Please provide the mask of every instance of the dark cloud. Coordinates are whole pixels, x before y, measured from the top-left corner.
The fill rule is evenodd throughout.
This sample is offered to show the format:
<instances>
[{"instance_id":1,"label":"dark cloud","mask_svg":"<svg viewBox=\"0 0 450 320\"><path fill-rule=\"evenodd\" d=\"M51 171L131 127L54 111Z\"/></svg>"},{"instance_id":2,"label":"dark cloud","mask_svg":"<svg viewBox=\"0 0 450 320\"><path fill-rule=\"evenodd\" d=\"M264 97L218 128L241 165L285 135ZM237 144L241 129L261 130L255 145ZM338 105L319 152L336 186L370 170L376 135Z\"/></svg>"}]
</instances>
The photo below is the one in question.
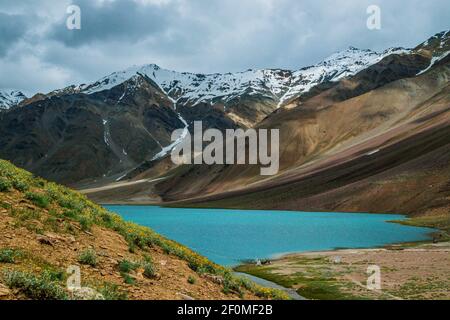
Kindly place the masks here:
<instances>
[{"instance_id":1,"label":"dark cloud","mask_svg":"<svg viewBox=\"0 0 450 320\"><path fill-rule=\"evenodd\" d=\"M282 68L297 69L317 62L334 52L351 46L380 50L395 46L411 47L440 31L449 29L450 7L448 0L340 0L137 0L58 0L24 1L1 0L0 7L1 18L7 13L8 17L0 20L1 39L0 46L0 86L16 87L30 91L47 91L74 83L89 82L115 71L137 64L155 63L169 69L197 72L223 72L244 70L250 68ZM71 3L81 6L82 21L81 30L68 30L65 25L67 16L66 9ZM377 31L371 31L366 28L367 7L373 4L380 5L382 17L382 29ZM24 17L36 17L31 25ZM26 74L27 70L33 70L32 76Z\"/></svg>"},{"instance_id":2,"label":"dark cloud","mask_svg":"<svg viewBox=\"0 0 450 320\"><path fill-rule=\"evenodd\" d=\"M74 47L98 42L113 41L122 41L125 43L135 42L152 36L164 33L168 27L170 20L170 13L159 6L145 6L133 1L106 1L100 4L95 1L89 0L77 0L72 3L80 7L82 15L82 26L81 30L68 30L66 27L66 18L57 23L49 34L49 38L61 41L68 46Z\"/></svg>"},{"instance_id":3,"label":"dark cloud","mask_svg":"<svg viewBox=\"0 0 450 320\"><path fill-rule=\"evenodd\" d=\"M13 15L0 12L0 56L4 56L11 47L24 36L27 31L29 27L28 24L27 17L22 15Z\"/></svg>"}]
</instances>

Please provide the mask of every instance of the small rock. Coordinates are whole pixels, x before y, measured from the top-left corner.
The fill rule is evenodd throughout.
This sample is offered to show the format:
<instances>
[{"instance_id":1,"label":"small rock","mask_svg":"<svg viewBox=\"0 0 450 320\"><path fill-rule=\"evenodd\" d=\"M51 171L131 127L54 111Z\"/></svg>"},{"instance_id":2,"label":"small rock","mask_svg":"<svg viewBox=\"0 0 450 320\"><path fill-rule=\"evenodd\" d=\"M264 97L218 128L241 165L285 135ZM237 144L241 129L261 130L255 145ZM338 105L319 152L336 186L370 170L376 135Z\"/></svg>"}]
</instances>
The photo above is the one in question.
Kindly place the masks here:
<instances>
[{"instance_id":1,"label":"small rock","mask_svg":"<svg viewBox=\"0 0 450 320\"><path fill-rule=\"evenodd\" d=\"M68 240L67 238L57 234L51 233L46 233L43 235L50 239L54 241L55 242L59 241L63 242L67 242Z\"/></svg>"},{"instance_id":2,"label":"small rock","mask_svg":"<svg viewBox=\"0 0 450 320\"><path fill-rule=\"evenodd\" d=\"M104 300L104 299L103 295L102 295L93 289L91 288L85 287L81 287L83 288L71 288L69 289L70 295L71 300Z\"/></svg>"},{"instance_id":3,"label":"small rock","mask_svg":"<svg viewBox=\"0 0 450 320\"><path fill-rule=\"evenodd\" d=\"M2 284L0 284L0 299L7 297L11 294L11 290L7 287Z\"/></svg>"},{"instance_id":4,"label":"small rock","mask_svg":"<svg viewBox=\"0 0 450 320\"><path fill-rule=\"evenodd\" d=\"M334 258L332 259L334 264L341 264L342 260L342 257L338 256L334 256L336 257L332 257Z\"/></svg>"},{"instance_id":5,"label":"small rock","mask_svg":"<svg viewBox=\"0 0 450 320\"><path fill-rule=\"evenodd\" d=\"M40 234L37 238L37 241L41 244L45 245L54 246L54 240L51 239L45 236L41 235Z\"/></svg>"},{"instance_id":6,"label":"small rock","mask_svg":"<svg viewBox=\"0 0 450 320\"><path fill-rule=\"evenodd\" d=\"M194 298L188 295L181 293L177 293L177 295L178 295L184 300L191 301L195 300Z\"/></svg>"},{"instance_id":7,"label":"small rock","mask_svg":"<svg viewBox=\"0 0 450 320\"><path fill-rule=\"evenodd\" d=\"M224 283L224 279L223 277L209 274L205 274L203 277L206 279L207 279L217 284L222 285Z\"/></svg>"}]
</instances>

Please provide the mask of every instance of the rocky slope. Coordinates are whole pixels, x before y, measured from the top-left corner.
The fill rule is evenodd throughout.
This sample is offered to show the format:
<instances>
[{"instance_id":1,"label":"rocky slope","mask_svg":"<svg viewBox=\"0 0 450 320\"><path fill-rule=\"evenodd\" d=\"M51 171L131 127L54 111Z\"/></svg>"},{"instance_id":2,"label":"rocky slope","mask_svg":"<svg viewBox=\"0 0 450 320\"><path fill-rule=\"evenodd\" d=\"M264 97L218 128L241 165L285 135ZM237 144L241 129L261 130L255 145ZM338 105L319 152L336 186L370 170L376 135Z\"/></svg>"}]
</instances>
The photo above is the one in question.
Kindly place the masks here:
<instances>
[{"instance_id":1,"label":"rocky slope","mask_svg":"<svg viewBox=\"0 0 450 320\"><path fill-rule=\"evenodd\" d=\"M172 131L181 128L190 129L193 121L202 120L206 128L216 128L222 130L241 127L253 127L278 108L322 84L327 86L381 61L385 57L409 52L402 49L392 49L381 53L352 48L333 55L319 64L296 71L280 70L249 70L245 72L207 75L175 72L163 69L155 65L148 65L114 73L91 84L72 86L43 95L39 94L21 102L21 108L16 108L0 115L0 157L13 161L17 165L53 181L80 187L106 184L142 173L167 154L175 146L170 140Z\"/></svg>"},{"instance_id":2,"label":"rocky slope","mask_svg":"<svg viewBox=\"0 0 450 320\"><path fill-rule=\"evenodd\" d=\"M183 128L188 125L174 110L172 101L157 87L143 78L137 76L109 90L90 95L81 94L54 96L27 104L20 108L13 109L0 115L0 157L11 160L16 164L48 179L69 184L87 179L91 181L105 179L114 181L147 160L152 159L163 151L167 146L171 145L171 134L176 129ZM128 90L129 94L123 94Z\"/></svg>"},{"instance_id":3,"label":"rocky slope","mask_svg":"<svg viewBox=\"0 0 450 320\"><path fill-rule=\"evenodd\" d=\"M237 299L286 298L283 294L273 290L259 287L247 281L233 276L230 271L218 266L186 248L155 233L149 229L125 222L119 217L92 203L79 194L66 188L35 178L29 173L15 167L6 161L0 160L0 299L34 299L38 300L57 299L101 299L114 300L130 299L134 300L163 299ZM82 289L69 289L66 285L69 275L65 272L69 266L80 266Z\"/></svg>"},{"instance_id":4,"label":"rocky slope","mask_svg":"<svg viewBox=\"0 0 450 320\"><path fill-rule=\"evenodd\" d=\"M450 98L450 64L431 69L417 78L402 80L359 97L332 106L324 110L317 111L311 110L306 116L298 110L292 110L290 115L280 115L279 119L289 136L298 138L282 146L284 158L298 164L289 166L280 176L253 184L252 168L239 168L240 184L249 184L246 188L233 185L233 172L224 173L207 181L215 181L208 184L208 189L228 187L233 191L220 192L207 198L188 201L188 205L241 208L265 208L291 210L360 212L399 212L421 217L420 224L437 227L448 231L450 224L450 175ZM295 129L299 124L299 116L303 117L303 130ZM296 158L292 155L299 153L305 156ZM333 119L334 127L330 127L329 119ZM289 120L294 113L297 121ZM407 93L403 92L406 86L411 90ZM345 117L352 122L346 123ZM216 181L223 179L215 186Z\"/></svg>"},{"instance_id":5,"label":"rocky slope","mask_svg":"<svg viewBox=\"0 0 450 320\"><path fill-rule=\"evenodd\" d=\"M259 176L259 168L252 166L185 167L176 174L157 184L156 189L165 201L179 201L175 205L211 207L253 208L318 211L383 212L399 212L416 216L420 215L422 224L448 229L450 208L449 171L450 86L450 57L446 54L450 49L448 33L442 33L430 40L428 50L422 44L408 55L388 57L361 72L307 98L301 97L295 100L287 107L271 115L257 126L280 129L281 173L277 176L266 178Z\"/></svg>"},{"instance_id":6,"label":"rocky slope","mask_svg":"<svg viewBox=\"0 0 450 320\"><path fill-rule=\"evenodd\" d=\"M280 130L280 167L282 171L287 171L325 159L330 159L337 153L345 150L354 145L359 145L383 133L387 133L401 124L410 123L419 114L425 114L437 112L435 108L443 108L427 104L428 99L439 94L445 97L445 89L448 84L448 69L440 66L445 64L445 58L439 63L430 67L433 55L442 55L434 49L449 51L450 46L447 35L447 43L442 45L443 41L439 39L439 45L426 51L421 49L422 45L406 54L388 56L377 63L361 71L354 76L343 79L329 88L322 87L294 100L284 108L272 114L257 126L263 128L274 128ZM250 186L266 178L259 175L259 168L255 166L186 166L181 172L158 185L160 193L166 200L178 200L206 193L219 193ZM444 108L442 116L448 115ZM279 178L271 177L270 182ZM446 105L443 99L438 102Z\"/></svg>"}]
</instances>

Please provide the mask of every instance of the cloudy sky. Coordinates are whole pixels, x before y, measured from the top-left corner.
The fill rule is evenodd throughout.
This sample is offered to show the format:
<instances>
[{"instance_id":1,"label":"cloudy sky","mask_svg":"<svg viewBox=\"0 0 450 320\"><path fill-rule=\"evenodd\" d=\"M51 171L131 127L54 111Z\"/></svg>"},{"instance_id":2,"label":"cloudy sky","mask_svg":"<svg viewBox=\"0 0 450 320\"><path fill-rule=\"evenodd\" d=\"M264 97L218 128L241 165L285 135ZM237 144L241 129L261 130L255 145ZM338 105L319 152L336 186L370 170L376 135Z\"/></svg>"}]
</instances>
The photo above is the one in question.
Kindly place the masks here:
<instances>
[{"instance_id":1,"label":"cloudy sky","mask_svg":"<svg viewBox=\"0 0 450 320\"><path fill-rule=\"evenodd\" d=\"M280 68L297 69L317 62L334 52L351 46L380 50L393 46L412 47L434 34L450 28L450 5L448 0L310 0L77 0L0 0L0 88L13 88L22 90L29 95L39 92L46 92L72 84L91 82L112 72L134 65L155 63L165 68L181 71L202 72L229 72L260 68ZM67 7L73 3L81 8L81 30L70 30L66 27ZM381 30L371 30L366 27L367 6L377 4L381 10Z\"/></svg>"}]
</instances>

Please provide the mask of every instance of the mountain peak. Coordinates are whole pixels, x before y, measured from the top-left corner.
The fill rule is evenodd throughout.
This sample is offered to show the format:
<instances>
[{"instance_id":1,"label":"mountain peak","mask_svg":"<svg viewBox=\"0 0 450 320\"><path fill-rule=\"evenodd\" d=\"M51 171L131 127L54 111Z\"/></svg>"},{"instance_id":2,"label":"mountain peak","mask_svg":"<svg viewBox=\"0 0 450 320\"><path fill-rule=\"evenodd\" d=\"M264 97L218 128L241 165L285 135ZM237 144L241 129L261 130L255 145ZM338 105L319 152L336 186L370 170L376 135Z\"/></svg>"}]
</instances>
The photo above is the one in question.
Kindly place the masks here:
<instances>
[{"instance_id":1,"label":"mountain peak","mask_svg":"<svg viewBox=\"0 0 450 320\"><path fill-rule=\"evenodd\" d=\"M5 110L17 105L21 102L27 98L23 93L17 90L11 89L0 89L0 110Z\"/></svg>"},{"instance_id":2,"label":"mountain peak","mask_svg":"<svg viewBox=\"0 0 450 320\"><path fill-rule=\"evenodd\" d=\"M153 63L149 64L147 64L146 67L156 69L154 70L159 70L162 68L158 65Z\"/></svg>"},{"instance_id":3,"label":"mountain peak","mask_svg":"<svg viewBox=\"0 0 450 320\"><path fill-rule=\"evenodd\" d=\"M450 30L445 30L447 31L442 31L432 36L415 48L416 51L421 50L426 50L434 52L437 52L437 54L441 54L445 51L446 51L450 50ZM433 56L435 55L434 53Z\"/></svg>"},{"instance_id":4,"label":"mountain peak","mask_svg":"<svg viewBox=\"0 0 450 320\"><path fill-rule=\"evenodd\" d=\"M245 71L232 73L197 74L186 72L179 72L165 69L155 64L148 64L140 66L133 66L125 70L113 73L89 85L83 86L80 91L86 94L90 94L101 91L108 90L130 79L138 74L146 76L156 84L172 99L185 105L194 106L200 103L214 104L219 102L225 104L243 95L258 95L264 98L283 103L286 99L290 99L303 93L323 81L336 81L344 77L352 75L369 66L381 60L384 56L399 52L398 48L381 53L370 50L350 47L348 49L335 53L316 65L301 69L297 71L273 69L263 69L259 70L249 69Z\"/></svg>"},{"instance_id":5,"label":"mountain peak","mask_svg":"<svg viewBox=\"0 0 450 320\"><path fill-rule=\"evenodd\" d=\"M363 49L352 46L349 46L346 51L351 51L366 52L374 52L369 49Z\"/></svg>"}]
</instances>

